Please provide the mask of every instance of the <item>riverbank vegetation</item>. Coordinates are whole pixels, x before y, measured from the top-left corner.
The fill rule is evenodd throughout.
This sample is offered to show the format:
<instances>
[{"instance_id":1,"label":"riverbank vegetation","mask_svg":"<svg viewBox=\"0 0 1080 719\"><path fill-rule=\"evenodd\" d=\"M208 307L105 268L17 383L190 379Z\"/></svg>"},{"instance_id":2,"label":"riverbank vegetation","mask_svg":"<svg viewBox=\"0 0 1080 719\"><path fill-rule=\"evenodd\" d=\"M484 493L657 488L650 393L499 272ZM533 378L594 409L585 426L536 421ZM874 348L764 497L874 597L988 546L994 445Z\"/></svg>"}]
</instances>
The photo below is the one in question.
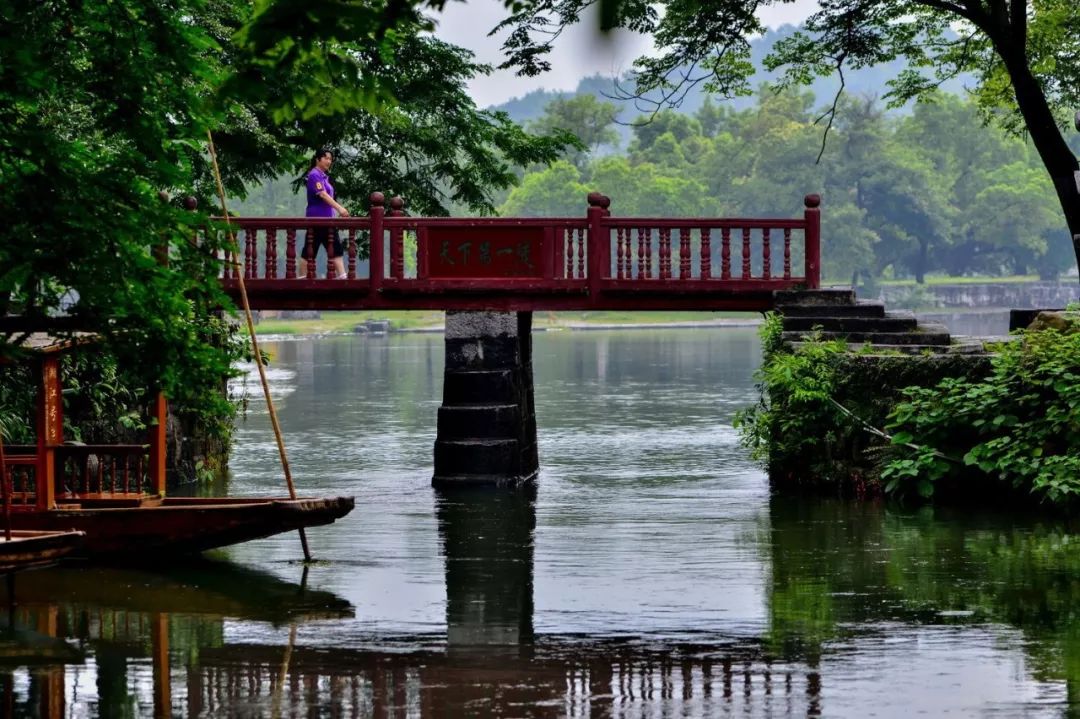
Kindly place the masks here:
<instances>
[{"instance_id":1,"label":"riverbank vegetation","mask_svg":"<svg viewBox=\"0 0 1080 719\"><path fill-rule=\"evenodd\" d=\"M322 312L318 317L281 319L274 317L261 319L255 327L259 335L308 335L354 333L358 327L370 322L387 321L392 331L434 329L441 330L445 317L443 311L380 311L346 312ZM760 320L760 314L741 312L639 312L535 312L532 325L536 329L555 329L583 325L624 325L628 326L664 324L713 322L719 320L755 324Z\"/></svg>"},{"instance_id":2,"label":"riverbank vegetation","mask_svg":"<svg viewBox=\"0 0 1080 719\"><path fill-rule=\"evenodd\" d=\"M991 355L899 355L813 338L794 349L781 346L779 318L771 316L761 328L767 354L758 375L761 403L740 413L737 422L744 442L768 467L775 482L843 494L864 493L952 500L991 496L1026 497L1035 502L1071 505L1080 489L1080 388L1080 335L1074 318L1057 327L1024 332L1019 338L995 346Z\"/></svg>"}]
</instances>

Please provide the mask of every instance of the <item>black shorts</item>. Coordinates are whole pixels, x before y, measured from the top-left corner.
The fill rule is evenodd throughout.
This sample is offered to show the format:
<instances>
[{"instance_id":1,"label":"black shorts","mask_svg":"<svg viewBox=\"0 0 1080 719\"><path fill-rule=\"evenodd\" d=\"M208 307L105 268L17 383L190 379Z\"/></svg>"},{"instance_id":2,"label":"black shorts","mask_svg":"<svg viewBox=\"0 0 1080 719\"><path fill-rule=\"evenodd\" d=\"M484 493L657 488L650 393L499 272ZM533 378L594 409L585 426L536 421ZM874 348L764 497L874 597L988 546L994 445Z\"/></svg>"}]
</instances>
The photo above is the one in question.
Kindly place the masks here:
<instances>
[{"instance_id":1,"label":"black shorts","mask_svg":"<svg viewBox=\"0 0 1080 719\"><path fill-rule=\"evenodd\" d=\"M318 247L327 247L329 252L332 247L332 257L342 257L344 248L337 230L327 227L314 227L307 232L304 246L301 253L301 258L307 260L316 258ZM328 247L330 238L333 244Z\"/></svg>"}]
</instances>

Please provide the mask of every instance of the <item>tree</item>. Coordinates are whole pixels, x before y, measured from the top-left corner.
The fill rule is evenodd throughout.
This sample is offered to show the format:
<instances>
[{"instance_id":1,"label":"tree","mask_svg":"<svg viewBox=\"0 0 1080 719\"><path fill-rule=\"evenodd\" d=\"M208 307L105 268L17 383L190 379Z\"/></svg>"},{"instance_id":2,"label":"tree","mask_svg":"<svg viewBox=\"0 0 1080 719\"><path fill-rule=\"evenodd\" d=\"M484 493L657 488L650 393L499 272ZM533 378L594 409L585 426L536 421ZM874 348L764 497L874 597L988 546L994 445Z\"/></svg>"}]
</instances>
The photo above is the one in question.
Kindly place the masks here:
<instances>
[{"instance_id":1,"label":"tree","mask_svg":"<svg viewBox=\"0 0 1080 719\"><path fill-rule=\"evenodd\" d=\"M815 77L842 72L906 57L911 68L892 81L887 97L897 105L929 94L943 81L967 72L977 77L975 95L983 112L1008 128L1028 133L1052 182L1074 244L1074 254L1080 259L1080 166L1063 133L1072 109L1080 104L1080 5L1074 0L833 0L807 19L806 30L779 42L765 62L768 70L783 68L786 84L807 84ZM710 91L725 95L748 94L747 79L753 72L747 39L765 30L755 12L763 3L758 0L707 0L689 3L678 0L600 0L602 28L624 27L651 34L662 54L635 62L637 94L659 91L667 101L677 104L688 88L701 83ZM598 0L521 0L497 28L509 30L504 67L515 67L526 76L542 72L550 66L545 57L562 28L581 19L584 10ZM824 117L834 116L836 103Z\"/></svg>"},{"instance_id":2,"label":"tree","mask_svg":"<svg viewBox=\"0 0 1080 719\"><path fill-rule=\"evenodd\" d=\"M613 103L600 101L592 94L580 94L569 98L557 98L548 103L542 117L531 124L531 129L539 134L549 135L561 130L570 133L580 141L581 147L569 149L566 156L578 169L583 169L591 157L604 147L616 148L619 143L619 134L612 128L618 111Z\"/></svg>"},{"instance_id":3,"label":"tree","mask_svg":"<svg viewBox=\"0 0 1080 719\"><path fill-rule=\"evenodd\" d=\"M255 182L302 170L314 146L331 145L341 157L342 196L356 208L373 189L406 194L413 209L438 214L453 200L477 209L492 209L488 192L515 182L515 164L552 161L571 139L564 134L541 138L526 133L504 115L477 110L465 91L467 80L489 69L474 62L470 54L431 37L432 22L410 4L333 3L314 6L283 0L253 4L239 0L125 0L103 3L62 0L0 0L0 193L5 222L0 234L0 315L15 314L38 324L66 311L85 329L100 333L111 350L137 368L142 382L160 387L173 399L205 407L221 400L217 388L240 348L222 341L216 309L230 306L217 281L224 235L210 232L195 242L195 232L217 211L206 151L208 130L214 132L228 192L239 197ZM178 197L192 193L201 198L198 212L185 211ZM20 335L0 334L0 353L10 352ZM159 264L153 249L165 247L169 265Z\"/></svg>"}]
</instances>

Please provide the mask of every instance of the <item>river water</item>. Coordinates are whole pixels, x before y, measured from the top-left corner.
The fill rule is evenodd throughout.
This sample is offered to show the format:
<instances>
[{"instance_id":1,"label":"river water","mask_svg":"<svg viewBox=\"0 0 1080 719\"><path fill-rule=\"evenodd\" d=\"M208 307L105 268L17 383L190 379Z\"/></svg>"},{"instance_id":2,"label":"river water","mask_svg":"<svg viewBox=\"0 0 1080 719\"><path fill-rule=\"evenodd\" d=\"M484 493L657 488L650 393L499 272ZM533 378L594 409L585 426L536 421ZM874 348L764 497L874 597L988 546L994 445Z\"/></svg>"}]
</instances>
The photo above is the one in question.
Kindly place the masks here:
<instances>
[{"instance_id":1,"label":"river water","mask_svg":"<svg viewBox=\"0 0 1080 719\"><path fill-rule=\"evenodd\" d=\"M442 367L442 336L418 334L266 342L272 357L271 382L300 493L356 496L356 510L334 525L308 531L317 562L305 570L295 534L237 546L191 566L138 570L64 568L18 576L17 636L4 635L3 710L13 716L592 717L762 717L1061 716L1080 712L1080 542L1053 521L1009 515L772 496L765 476L738 444L732 414L757 398L752 379L761 354L754 329L712 329L536 333L534 346L536 397L542 469L536 491L437 494L429 485ZM227 492L239 495L283 494L277 454L255 382L248 381L252 401L238 434Z\"/></svg>"}]
</instances>

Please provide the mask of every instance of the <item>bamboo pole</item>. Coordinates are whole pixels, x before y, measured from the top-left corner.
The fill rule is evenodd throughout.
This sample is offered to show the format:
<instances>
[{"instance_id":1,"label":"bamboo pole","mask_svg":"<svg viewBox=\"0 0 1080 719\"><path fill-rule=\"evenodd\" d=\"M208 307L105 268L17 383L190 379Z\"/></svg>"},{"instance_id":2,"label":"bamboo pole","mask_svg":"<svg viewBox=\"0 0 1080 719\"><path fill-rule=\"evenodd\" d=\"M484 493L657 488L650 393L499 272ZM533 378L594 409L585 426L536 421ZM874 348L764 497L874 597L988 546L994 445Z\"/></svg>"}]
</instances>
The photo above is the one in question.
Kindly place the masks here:
<instances>
[{"instance_id":1,"label":"bamboo pole","mask_svg":"<svg viewBox=\"0 0 1080 719\"><path fill-rule=\"evenodd\" d=\"M4 534L6 542L11 540L11 524L10 515L11 495L8 478L7 466L3 448L3 434L0 432L0 491L4 505Z\"/></svg>"},{"instance_id":2,"label":"bamboo pole","mask_svg":"<svg viewBox=\"0 0 1080 719\"><path fill-rule=\"evenodd\" d=\"M260 352L245 284L243 268L239 263L240 252L227 210L225 195L212 134L208 128L207 133L210 156L222 210L222 214L227 227L227 235L233 255L233 260L247 326L252 347L279 452L281 462L290 498L296 500L296 494L282 434L270 392L265 370ZM305 561L310 562L312 559L304 528L298 529Z\"/></svg>"}]
</instances>

